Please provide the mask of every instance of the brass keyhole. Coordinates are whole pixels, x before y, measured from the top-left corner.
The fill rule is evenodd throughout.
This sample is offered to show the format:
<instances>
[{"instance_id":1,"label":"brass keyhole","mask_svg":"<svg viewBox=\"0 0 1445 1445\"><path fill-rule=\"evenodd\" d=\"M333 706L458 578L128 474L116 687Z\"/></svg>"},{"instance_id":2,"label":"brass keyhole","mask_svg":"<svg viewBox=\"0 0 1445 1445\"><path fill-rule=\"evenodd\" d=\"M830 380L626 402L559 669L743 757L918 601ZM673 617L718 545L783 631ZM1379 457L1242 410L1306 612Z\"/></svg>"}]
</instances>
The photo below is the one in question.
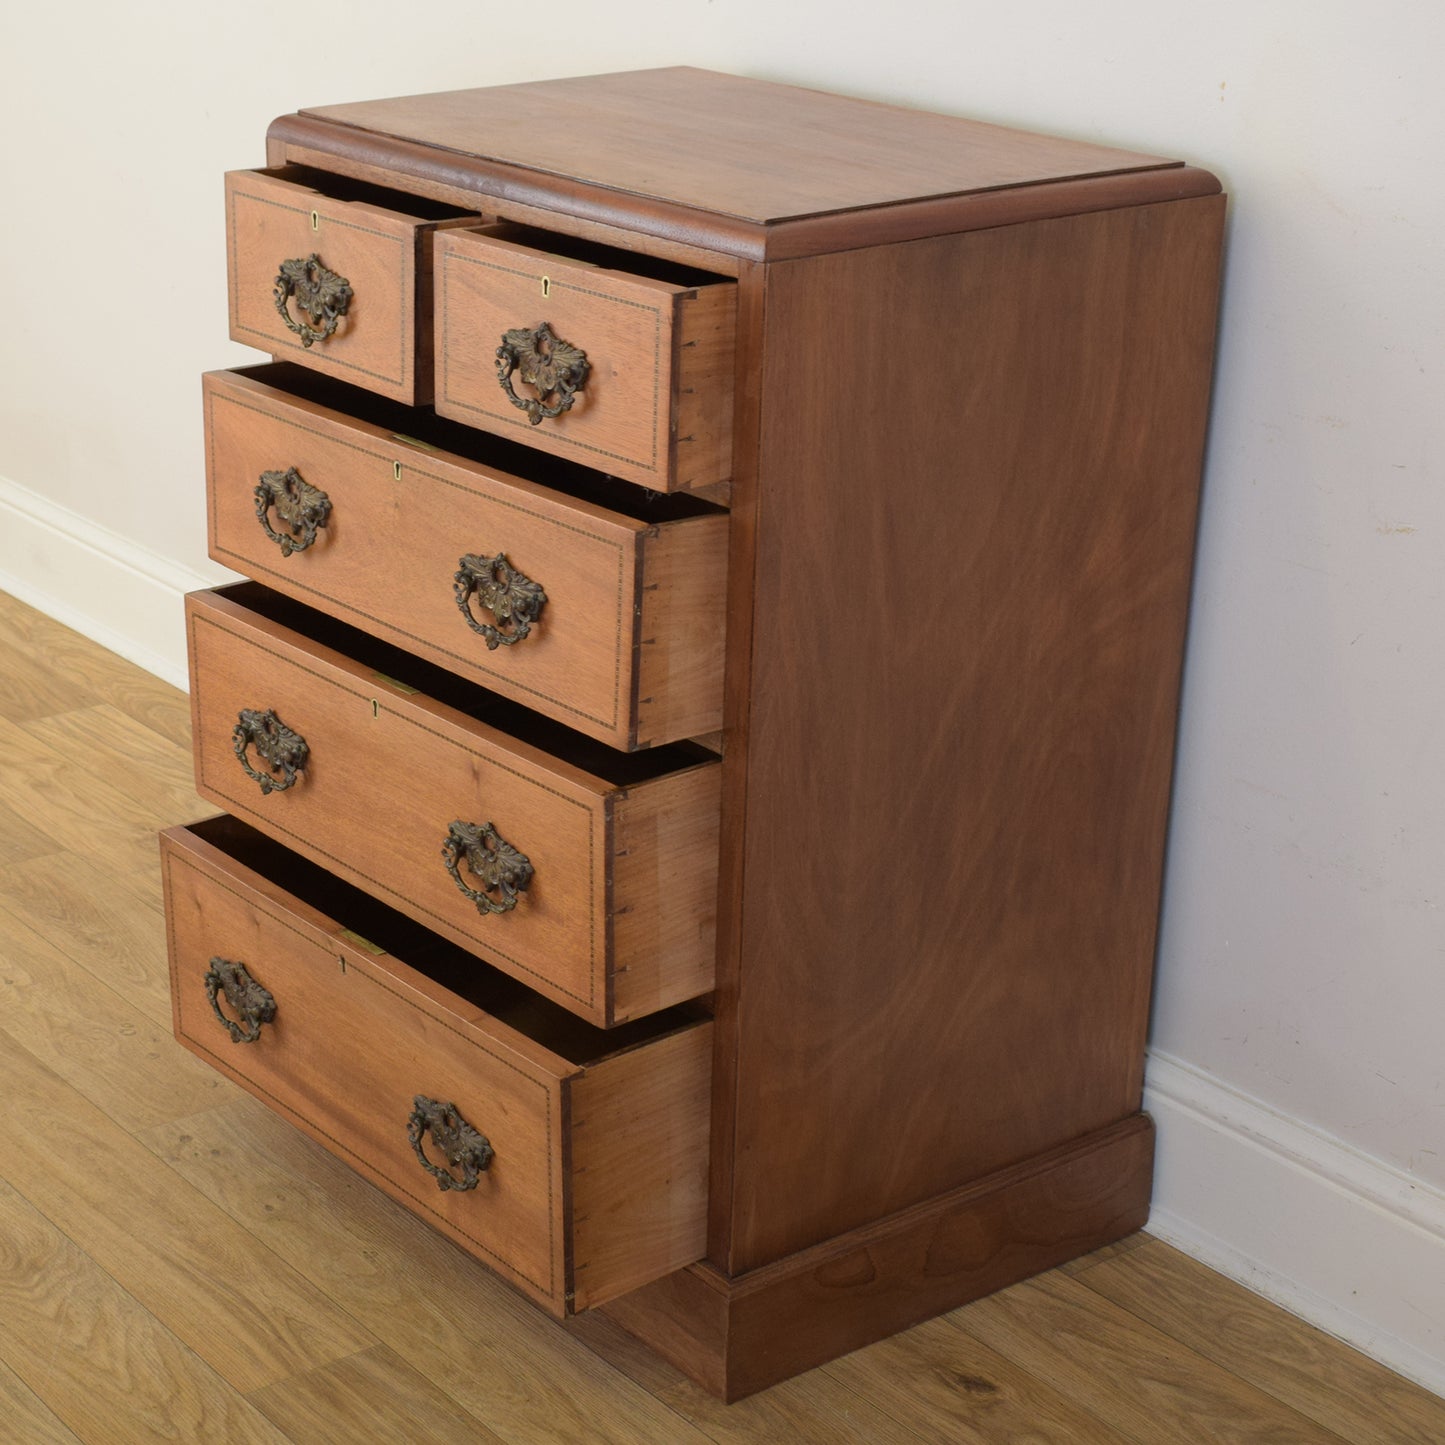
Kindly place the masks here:
<instances>
[{"instance_id":1,"label":"brass keyhole","mask_svg":"<svg viewBox=\"0 0 1445 1445\"><path fill-rule=\"evenodd\" d=\"M544 275L541 279L541 288L543 297L546 298L550 296L550 278Z\"/></svg>"}]
</instances>

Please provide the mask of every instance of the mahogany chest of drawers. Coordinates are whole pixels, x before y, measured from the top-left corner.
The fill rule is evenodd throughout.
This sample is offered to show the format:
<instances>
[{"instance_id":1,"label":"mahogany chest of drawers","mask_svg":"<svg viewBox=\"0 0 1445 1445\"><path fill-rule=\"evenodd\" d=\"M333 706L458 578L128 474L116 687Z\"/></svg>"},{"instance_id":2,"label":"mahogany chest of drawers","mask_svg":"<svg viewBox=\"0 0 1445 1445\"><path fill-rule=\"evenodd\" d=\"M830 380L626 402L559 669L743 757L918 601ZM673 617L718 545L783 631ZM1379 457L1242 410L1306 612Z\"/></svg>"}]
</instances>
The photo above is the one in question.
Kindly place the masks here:
<instances>
[{"instance_id":1,"label":"mahogany chest of drawers","mask_svg":"<svg viewBox=\"0 0 1445 1445\"><path fill-rule=\"evenodd\" d=\"M176 1036L558 1315L597 1306L730 1399L1133 1231L1148 1217L1153 1133L1139 1101L1216 306L1223 199L1208 173L1162 159L682 68L346 105L285 116L270 127L266 169L226 178L231 333L275 360L204 380L211 555L254 580L188 600L197 783L226 815L162 835Z\"/></svg>"}]
</instances>

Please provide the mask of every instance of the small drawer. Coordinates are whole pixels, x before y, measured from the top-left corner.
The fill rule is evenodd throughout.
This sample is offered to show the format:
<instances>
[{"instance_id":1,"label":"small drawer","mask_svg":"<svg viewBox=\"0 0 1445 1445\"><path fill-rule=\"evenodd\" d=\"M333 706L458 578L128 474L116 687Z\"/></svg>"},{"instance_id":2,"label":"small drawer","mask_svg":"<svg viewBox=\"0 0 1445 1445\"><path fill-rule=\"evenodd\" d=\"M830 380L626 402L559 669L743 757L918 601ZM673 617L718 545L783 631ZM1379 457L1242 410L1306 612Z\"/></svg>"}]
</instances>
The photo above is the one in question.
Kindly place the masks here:
<instances>
[{"instance_id":1,"label":"small drawer","mask_svg":"<svg viewBox=\"0 0 1445 1445\"><path fill-rule=\"evenodd\" d=\"M590 1021L605 1027L705 993L713 984L720 793L717 758L686 742L630 754L613 750L250 582L187 598L197 786L202 795Z\"/></svg>"},{"instance_id":2,"label":"small drawer","mask_svg":"<svg viewBox=\"0 0 1445 1445\"><path fill-rule=\"evenodd\" d=\"M436 238L437 412L469 424L517 437L529 444L659 491L697 490L730 478L736 283L646 258L503 224L480 229L451 231Z\"/></svg>"},{"instance_id":3,"label":"small drawer","mask_svg":"<svg viewBox=\"0 0 1445 1445\"><path fill-rule=\"evenodd\" d=\"M176 1038L558 1316L591 1307L697 1260L705 1246L711 1023L697 1010L677 1009L616 1034L591 1028L229 817L222 817L160 835Z\"/></svg>"},{"instance_id":4,"label":"small drawer","mask_svg":"<svg viewBox=\"0 0 1445 1445\"><path fill-rule=\"evenodd\" d=\"M226 174L229 321L231 339L288 358L410 405L430 401L433 387L431 272L433 233L442 227L475 224L479 217L449 206L297 167Z\"/></svg>"},{"instance_id":5,"label":"small drawer","mask_svg":"<svg viewBox=\"0 0 1445 1445\"><path fill-rule=\"evenodd\" d=\"M728 515L692 497L661 496L360 393L283 364L208 375L204 381L210 551L214 559L609 744L628 750L710 733L721 727ZM520 479L509 470L529 465L554 485Z\"/></svg>"}]
</instances>

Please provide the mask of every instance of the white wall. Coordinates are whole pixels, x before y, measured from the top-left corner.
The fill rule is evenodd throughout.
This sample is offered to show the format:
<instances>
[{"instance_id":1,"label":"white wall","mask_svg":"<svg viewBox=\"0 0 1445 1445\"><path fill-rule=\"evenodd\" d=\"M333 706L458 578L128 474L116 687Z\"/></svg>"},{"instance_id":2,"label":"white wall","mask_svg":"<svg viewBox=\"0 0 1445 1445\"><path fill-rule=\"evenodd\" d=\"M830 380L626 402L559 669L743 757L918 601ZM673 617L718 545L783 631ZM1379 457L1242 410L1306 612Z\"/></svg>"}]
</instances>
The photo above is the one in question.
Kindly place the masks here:
<instances>
[{"instance_id":1,"label":"white wall","mask_svg":"<svg viewBox=\"0 0 1445 1445\"><path fill-rule=\"evenodd\" d=\"M921 0L862 23L826 0L631 0L550 6L242 3L144 0L132 5L6 6L0 25L0 580L173 677L180 636L174 591L205 575L197 372L250 356L225 340L219 172L260 162L266 121L299 105L656 64L689 62L1171 154L1215 169L1233 197L1217 391L1204 506L1161 951L1150 1099L1162 1126L1158 1228L1445 1390L1445 1093L1438 1040L1445 1015L1445 835L1442 420L1445 91L1435 73L1445 48L1445 10L1427 0L1218 0L1209 6L1170 0L1023 0L1004 6Z\"/></svg>"}]
</instances>

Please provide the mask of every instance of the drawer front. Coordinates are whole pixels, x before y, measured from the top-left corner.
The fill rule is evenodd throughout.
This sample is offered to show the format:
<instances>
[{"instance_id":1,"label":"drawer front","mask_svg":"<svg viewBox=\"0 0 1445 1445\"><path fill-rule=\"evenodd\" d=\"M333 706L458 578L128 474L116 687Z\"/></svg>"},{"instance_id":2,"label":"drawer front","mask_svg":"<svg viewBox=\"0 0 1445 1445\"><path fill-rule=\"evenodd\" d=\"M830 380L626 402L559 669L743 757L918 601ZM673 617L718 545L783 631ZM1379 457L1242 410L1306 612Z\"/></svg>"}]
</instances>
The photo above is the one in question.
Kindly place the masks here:
<instances>
[{"instance_id":1,"label":"drawer front","mask_svg":"<svg viewBox=\"0 0 1445 1445\"><path fill-rule=\"evenodd\" d=\"M621 788L420 694L221 595L202 593L187 599L197 785L204 796L574 1011L604 1026L695 996L713 986L720 771L714 761Z\"/></svg>"},{"instance_id":2,"label":"drawer front","mask_svg":"<svg viewBox=\"0 0 1445 1445\"><path fill-rule=\"evenodd\" d=\"M507 227L492 231L456 230L436 238L437 412L661 491L694 490L727 481L730 476L736 286L728 280L685 285L573 260L509 240Z\"/></svg>"},{"instance_id":3,"label":"drawer front","mask_svg":"<svg viewBox=\"0 0 1445 1445\"><path fill-rule=\"evenodd\" d=\"M279 355L410 405L430 401L433 385L433 350L431 340L431 243L437 226L475 221L475 217L423 215L329 195L283 171L241 171L226 174L229 330L233 340ZM421 202L418 210L437 209Z\"/></svg>"},{"instance_id":4,"label":"drawer front","mask_svg":"<svg viewBox=\"0 0 1445 1445\"><path fill-rule=\"evenodd\" d=\"M201 825L161 835L175 1031L179 1041L262 1099L412 1210L559 1315L610 1296L699 1258L703 1247L710 1026L702 1021L590 1066L569 1061L364 941L204 839ZM677 1176L675 1184L647 1169L652 1201L646 1210L627 1178L631 1146L612 1117L632 1112ZM586 1176L573 1180L571 1131L581 1119L587 1124ZM476 1132L455 1138L431 1132L458 1121ZM649 1211L683 1221L665 1230L648 1223ZM249 984L251 1002L269 1005L248 1015L241 989ZM449 1161L447 1145L463 1146Z\"/></svg>"},{"instance_id":5,"label":"drawer front","mask_svg":"<svg viewBox=\"0 0 1445 1445\"><path fill-rule=\"evenodd\" d=\"M446 453L408 445L394 433L266 384L258 377L215 372L204 380L211 554L216 560L616 747L634 748L707 733L721 726L727 518L717 512L650 524Z\"/></svg>"}]
</instances>

